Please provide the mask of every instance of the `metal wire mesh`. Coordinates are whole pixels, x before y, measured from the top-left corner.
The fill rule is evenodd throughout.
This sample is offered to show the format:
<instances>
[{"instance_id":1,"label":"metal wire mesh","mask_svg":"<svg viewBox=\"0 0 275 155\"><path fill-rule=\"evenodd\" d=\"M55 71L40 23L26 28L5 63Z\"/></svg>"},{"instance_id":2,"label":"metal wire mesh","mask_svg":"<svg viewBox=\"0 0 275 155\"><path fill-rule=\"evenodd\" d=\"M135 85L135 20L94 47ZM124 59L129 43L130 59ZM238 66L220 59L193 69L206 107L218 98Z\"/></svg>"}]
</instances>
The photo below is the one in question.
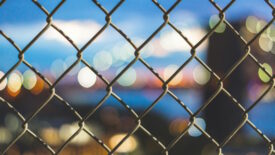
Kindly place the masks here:
<instances>
[{"instance_id":1,"label":"metal wire mesh","mask_svg":"<svg viewBox=\"0 0 275 155\"><path fill-rule=\"evenodd\" d=\"M193 45L189 40L169 19L169 15L182 0L178 0L167 10L159 3L155 0L151 2L163 12L163 22L139 47L118 27L111 20L112 14L123 4L125 0L120 0L109 12L96 0L91 1L105 14L105 24L83 47L78 47L53 21L53 16L66 1L63 0L50 12L36 0L31 1L47 16L46 21L46 26L22 49L8 36L0 29L0 33L18 52L18 61L5 74L0 81L1 82L21 64L25 65L34 72L49 86L49 90L51 94L46 101L42 103L40 107L33 112L30 117L26 118L13 106L0 96L1 103L8 107L10 111L17 115L23 123L21 132L17 137L12 140L1 154L5 154L23 135L31 136L44 146L51 154L59 154L80 132L84 131L99 144L103 148L110 154L114 154L119 147L132 135L138 130L142 131L150 137L158 145L162 148L162 153L167 154L187 132L190 127L193 126L200 130L204 136L212 142L217 147L217 154L223 154L223 149L234 136L244 125L248 125L252 129L264 140L268 149L268 154L275 153L273 144L275 141L270 139L258 128L250 121L248 113L262 100L264 96L274 88L274 75L270 75L257 59L250 51L250 46L274 21L274 7L269 0L265 0L265 3L269 5L272 10L273 18L251 40L245 40L231 24L225 18L226 11L234 4L235 0L231 0L223 9L213 0L208 1L218 10L220 19L218 23L199 41ZM52 83L28 62L24 59L24 55L28 50L51 26L58 32L77 50L77 60ZM113 80L109 81L87 62L82 56L84 50L90 45L105 31L107 27L111 27L116 31L135 49L134 58ZM82 63L95 73L106 85L106 94L89 113L83 117L66 101L55 91L55 87L78 63ZM188 43L191 49L190 56L172 75L167 81L161 78L157 72L141 57L140 52L165 26L170 27L182 37L182 41ZM162 92L154 102L149 105L143 113L139 115L111 89L114 84L128 69L137 62L140 62L162 82ZM59 148L55 150L48 144L44 141L28 127L29 122L55 97L70 110L72 115L75 115L78 119L78 130ZM192 60L196 60L218 80L218 88L212 96L196 111L192 111L169 89L168 85L182 69L186 67ZM245 54L228 70L226 74L221 77L216 74L207 64L196 55L197 49L207 38L209 38L221 23L225 23L228 28L245 44ZM85 125L85 121L93 115L103 104L112 95L126 110L130 112L135 119L136 125L114 148L110 148L91 131ZM190 122L185 130L167 145L165 145L147 129L142 124L142 120L152 109L164 95L168 95L172 97L189 115ZM232 101L243 113L242 122L220 143L216 141L212 136L195 123L194 119L221 93L226 94ZM230 92L224 88L223 83L246 59L250 59L269 76L269 86L255 102L247 109L243 107L237 99L232 96ZM1 0L0 6L5 5L5 0Z\"/></svg>"}]
</instances>

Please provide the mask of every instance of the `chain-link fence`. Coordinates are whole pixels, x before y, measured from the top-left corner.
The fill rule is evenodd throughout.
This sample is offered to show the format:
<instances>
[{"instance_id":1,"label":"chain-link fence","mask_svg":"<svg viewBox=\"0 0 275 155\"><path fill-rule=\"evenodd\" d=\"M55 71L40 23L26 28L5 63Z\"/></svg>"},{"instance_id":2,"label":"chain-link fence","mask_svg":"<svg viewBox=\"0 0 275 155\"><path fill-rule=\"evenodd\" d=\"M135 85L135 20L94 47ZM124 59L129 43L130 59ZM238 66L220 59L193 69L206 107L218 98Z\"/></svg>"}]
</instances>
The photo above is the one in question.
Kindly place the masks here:
<instances>
[{"instance_id":1,"label":"chain-link fence","mask_svg":"<svg viewBox=\"0 0 275 155\"><path fill-rule=\"evenodd\" d=\"M216 146L217 154L223 154L223 149L229 142L239 131L246 124L259 135L265 143L269 154L275 153L274 146L274 141L265 135L249 118L248 112L257 107L257 105L274 87L274 75L271 75L252 53L250 48L251 44L273 24L274 17L250 40L245 40L234 27L230 24L226 18L226 12L230 7L234 5L235 0L231 0L226 6L222 8L214 0L209 0L209 3L215 7L219 13L219 22L211 29L207 33L201 40L194 44L169 20L169 14L177 7L181 0L177 0L169 9L165 9L161 4L154 0L152 2L163 14L163 22L139 47L122 30L112 22L112 15L120 7L124 4L125 0L121 0L109 11L96 0L91 1L105 14L105 25L86 43L81 47L77 46L75 42L69 37L54 23L53 18L54 14L67 2L63 0L50 12L42 5L38 1L34 0L32 2L48 17L45 19L46 25L22 50L4 31L0 30L0 34L18 51L18 61L4 75L1 79L1 82L13 72L20 64L24 64L45 82L48 86L51 95L43 102L39 108L35 109L33 113L29 117L25 117L10 103L0 96L1 104L5 106L23 122L21 133L10 142L4 150L1 150L1 154L7 153L11 147L25 135L30 136L36 139L35 143L40 143L52 154L60 154L64 149L74 138L78 136L80 132L85 132L93 139L109 154L115 154L118 148L131 136L137 131L141 131L150 137L162 150L162 154L169 154L171 149L181 140L183 139L190 127L195 127L202 133L205 138L209 139L211 143ZM45 33L49 28L53 28L58 32L74 47L77 52L76 57L76 61L52 83L30 63L24 59L24 55L33 44L39 40L43 33ZM120 34L135 50L134 55L134 59L130 61L124 69L120 72L110 82L87 62L82 56L83 52L88 46L93 45L94 42L109 26ZM66 101L55 90L56 85L79 63L83 64L95 73L106 85L106 95L83 117L71 106L70 101ZM187 42L191 49L191 54L187 61L182 62L181 66L176 70L168 80L164 80L154 68L149 65L141 56L141 50L165 27L170 27L181 36L183 42ZM146 110L139 115L125 102L111 89L116 81L132 66L137 62L141 63L161 81L163 90L156 100L154 100ZM55 98L63 104L71 111L71 115L75 115L78 119L78 130L64 143L58 149L54 149L28 127L29 122L34 119L49 102ZM191 111L170 89L168 85L177 75L180 71L184 69L190 62L195 60L211 73L211 76L218 80L218 87L215 91L197 111ZM111 96L115 98L135 119L135 126L115 147L111 148L107 145L95 134L86 127L85 123L104 103ZM217 74L201 59L197 55L197 48L207 40L222 23L226 25L234 35L238 37L245 46L245 54L239 58L229 70L221 77ZM171 96L189 115L189 121L188 126L167 145L166 145L151 133L143 124L143 119L152 109L165 95ZM206 109L217 96L222 93L229 97L234 105L242 111L242 120L226 138L222 142L218 142L213 136L199 126L196 122L196 117ZM234 71L247 59L251 59L269 78L268 87L256 101L247 108L244 108L242 104L224 87L224 81L229 78ZM274 16L274 7L269 0L266 0L262 2L265 3L273 10L272 16ZM1 0L0 6L5 5L5 0Z\"/></svg>"}]
</instances>

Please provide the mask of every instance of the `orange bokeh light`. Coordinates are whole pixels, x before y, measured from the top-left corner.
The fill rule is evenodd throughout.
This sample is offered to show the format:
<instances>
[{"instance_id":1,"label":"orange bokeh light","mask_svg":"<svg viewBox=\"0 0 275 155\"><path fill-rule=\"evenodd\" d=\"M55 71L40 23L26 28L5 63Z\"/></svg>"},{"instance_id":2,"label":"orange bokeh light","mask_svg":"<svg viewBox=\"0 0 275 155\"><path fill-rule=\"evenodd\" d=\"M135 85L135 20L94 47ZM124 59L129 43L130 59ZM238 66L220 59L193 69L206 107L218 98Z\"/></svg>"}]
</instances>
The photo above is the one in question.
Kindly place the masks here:
<instances>
[{"instance_id":1,"label":"orange bokeh light","mask_svg":"<svg viewBox=\"0 0 275 155\"><path fill-rule=\"evenodd\" d=\"M36 95L40 94L43 90L44 88L44 82L41 78L37 78L37 80L36 84L31 90L32 93Z\"/></svg>"},{"instance_id":2,"label":"orange bokeh light","mask_svg":"<svg viewBox=\"0 0 275 155\"><path fill-rule=\"evenodd\" d=\"M19 89L19 90L15 92L11 91L8 87L7 91L10 96L15 97L20 93L21 89Z\"/></svg>"}]
</instances>

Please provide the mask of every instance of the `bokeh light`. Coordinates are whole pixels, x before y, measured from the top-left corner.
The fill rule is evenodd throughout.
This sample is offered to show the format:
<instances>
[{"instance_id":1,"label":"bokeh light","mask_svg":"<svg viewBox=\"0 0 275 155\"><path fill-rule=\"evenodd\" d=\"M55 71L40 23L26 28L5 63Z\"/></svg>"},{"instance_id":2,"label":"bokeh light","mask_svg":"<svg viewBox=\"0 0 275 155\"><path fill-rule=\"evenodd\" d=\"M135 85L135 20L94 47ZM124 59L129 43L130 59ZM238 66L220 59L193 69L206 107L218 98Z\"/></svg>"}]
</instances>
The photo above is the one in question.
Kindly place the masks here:
<instances>
[{"instance_id":1,"label":"bokeh light","mask_svg":"<svg viewBox=\"0 0 275 155\"><path fill-rule=\"evenodd\" d=\"M200 130L198 130L193 124L189 129L188 131L189 135L193 137L197 137L201 135L202 134ZM196 118L194 121L194 123L204 130L206 129L206 124L203 118Z\"/></svg>"},{"instance_id":2,"label":"bokeh light","mask_svg":"<svg viewBox=\"0 0 275 155\"><path fill-rule=\"evenodd\" d=\"M271 51L271 53L275 55L275 46L274 43Z\"/></svg>"},{"instance_id":3,"label":"bokeh light","mask_svg":"<svg viewBox=\"0 0 275 155\"><path fill-rule=\"evenodd\" d=\"M33 71L29 70L28 70L24 72L23 75L23 85L26 89L30 90L36 85L37 79L36 75Z\"/></svg>"},{"instance_id":4,"label":"bokeh light","mask_svg":"<svg viewBox=\"0 0 275 155\"><path fill-rule=\"evenodd\" d=\"M73 67L68 74L68 75L72 76L77 74L81 67L81 63L79 63ZM76 60L75 56L70 56L66 58L65 61L65 66L68 67L72 65Z\"/></svg>"},{"instance_id":5,"label":"bokeh light","mask_svg":"<svg viewBox=\"0 0 275 155\"><path fill-rule=\"evenodd\" d=\"M257 33L261 31L264 27L265 26L267 25L267 22L263 20L258 20L257 24L256 25L256 31ZM265 34L268 30L267 30L263 33Z\"/></svg>"},{"instance_id":6,"label":"bokeh light","mask_svg":"<svg viewBox=\"0 0 275 155\"><path fill-rule=\"evenodd\" d=\"M209 20L209 25L211 29L214 28L217 23L219 23L220 19L221 20L218 15L212 15ZM225 31L226 27L225 23L223 22L221 23L220 24L215 30L215 32L219 33L223 33Z\"/></svg>"},{"instance_id":7,"label":"bokeh light","mask_svg":"<svg viewBox=\"0 0 275 155\"><path fill-rule=\"evenodd\" d=\"M96 53L94 57L93 62L95 68L100 71L104 71L108 69L109 69L112 64L112 56L109 52L103 51Z\"/></svg>"},{"instance_id":8,"label":"bokeh light","mask_svg":"<svg viewBox=\"0 0 275 155\"><path fill-rule=\"evenodd\" d=\"M169 126L169 131L171 135L179 135L181 133L187 128L188 124L188 120L184 119L176 119L172 121Z\"/></svg>"},{"instance_id":9,"label":"bokeh light","mask_svg":"<svg viewBox=\"0 0 275 155\"><path fill-rule=\"evenodd\" d=\"M179 66L171 64L172 65L167 66L164 70L164 79L167 80L174 74L179 67ZM181 71L171 80L172 81L168 84L174 86L180 83L183 77L183 75Z\"/></svg>"},{"instance_id":10,"label":"bokeh light","mask_svg":"<svg viewBox=\"0 0 275 155\"><path fill-rule=\"evenodd\" d=\"M8 94L12 97L16 97L19 93L20 95L21 90L20 88L17 92L13 92L9 89L7 89Z\"/></svg>"},{"instance_id":11,"label":"bokeh light","mask_svg":"<svg viewBox=\"0 0 275 155\"><path fill-rule=\"evenodd\" d=\"M4 89L5 89L5 88L7 84L7 78L5 78L0 84L0 91ZM0 71L0 79L4 76L4 72Z\"/></svg>"},{"instance_id":12,"label":"bokeh light","mask_svg":"<svg viewBox=\"0 0 275 155\"><path fill-rule=\"evenodd\" d=\"M65 62L63 60L59 59L58 59L54 61L51 66L50 70L52 74L55 78L57 78L64 72L67 67Z\"/></svg>"},{"instance_id":13,"label":"bokeh light","mask_svg":"<svg viewBox=\"0 0 275 155\"><path fill-rule=\"evenodd\" d=\"M14 115L9 113L9 114L6 115L4 120L5 124L5 125L9 130L14 132L15 131L19 128L19 119Z\"/></svg>"},{"instance_id":14,"label":"bokeh light","mask_svg":"<svg viewBox=\"0 0 275 155\"><path fill-rule=\"evenodd\" d=\"M118 79L118 83L122 86L126 86L124 87L130 86L135 83L136 79L136 73L135 69L131 68L130 68ZM116 75L118 75L124 68L125 67L120 67L122 68L119 68Z\"/></svg>"},{"instance_id":15,"label":"bokeh light","mask_svg":"<svg viewBox=\"0 0 275 155\"><path fill-rule=\"evenodd\" d=\"M198 65L198 67L197 65L193 71L193 77L196 83L198 83L200 85L205 85L210 79L211 75L209 71L202 66L200 65Z\"/></svg>"},{"instance_id":16,"label":"bokeh light","mask_svg":"<svg viewBox=\"0 0 275 155\"><path fill-rule=\"evenodd\" d=\"M260 80L265 83L269 81L270 79L270 77L265 73L263 69L259 68L258 73ZM270 74L271 76L273 73L272 68L269 64L265 63L261 66L265 68L266 72Z\"/></svg>"},{"instance_id":17,"label":"bokeh light","mask_svg":"<svg viewBox=\"0 0 275 155\"><path fill-rule=\"evenodd\" d=\"M262 50L266 52L267 52L271 51L273 46L273 42L270 38L263 35L261 35L259 39L259 45Z\"/></svg>"},{"instance_id":18,"label":"bokeh light","mask_svg":"<svg viewBox=\"0 0 275 155\"><path fill-rule=\"evenodd\" d=\"M78 81L81 86L85 88L89 88L95 84L96 80L96 76L94 72L90 69L88 67L84 67L79 71L78 76Z\"/></svg>"},{"instance_id":19,"label":"bokeh light","mask_svg":"<svg viewBox=\"0 0 275 155\"><path fill-rule=\"evenodd\" d=\"M127 138L120 146L116 151L119 153L126 153L133 152L137 147L138 143L135 137L133 136L131 136ZM119 144L118 143L128 134L122 133L121 134L117 134L112 136L109 141L109 143L111 147L112 148L117 147L115 146Z\"/></svg>"},{"instance_id":20,"label":"bokeh light","mask_svg":"<svg viewBox=\"0 0 275 155\"><path fill-rule=\"evenodd\" d=\"M271 39L274 43L275 39L275 26L273 25L271 25L268 30L269 30L267 36L268 34L269 39Z\"/></svg>"},{"instance_id":21,"label":"bokeh light","mask_svg":"<svg viewBox=\"0 0 275 155\"><path fill-rule=\"evenodd\" d=\"M152 44L148 44L142 48L140 52L141 53L141 57L143 58L147 58L151 56L153 53L155 49L155 48ZM144 41L144 39L137 38L133 38L133 39L137 46L138 48Z\"/></svg>"},{"instance_id":22,"label":"bokeh light","mask_svg":"<svg viewBox=\"0 0 275 155\"><path fill-rule=\"evenodd\" d=\"M248 31L255 34L256 33L257 33L256 25L257 27L258 19L254 16L248 16L246 20L246 27Z\"/></svg>"},{"instance_id":23,"label":"bokeh light","mask_svg":"<svg viewBox=\"0 0 275 155\"><path fill-rule=\"evenodd\" d=\"M37 78L36 85L31 89L31 93L32 93L36 95L40 94L43 90L44 88L44 82L41 78Z\"/></svg>"},{"instance_id":24,"label":"bokeh light","mask_svg":"<svg viewBox=\"0 0 275 155\"><path fill-rule=\"evenodd\" d=\"M46 142L51 145L57 145L61 143L61 140L59 136L59 131L57 129L50 127L46 128L43 128L40 134L41 134L41 136L45 142Z\"/></svg>"},{"instance_id":25,"label":"bokeh light","mask_svg":"<svg viewBox=\"0 0 275 155\"><path fill-rule=\"evenodd\" d=\"M9 75L8 82L8 90L13 93L14 93L18 92L21 88L23 80L23 78L21 74L19 73L21 72L16 71L14 72Z\"/></svg>"},{"instance_id":26,"label":"bokeh light","mask_svg":"<svg viewBox=\"0 0 275 155\"><path fill-rule=\"evenodd\" d=\"M130 60L134 58L134 51L135 51L133 47L130 44L122 42L120 42L116 44L112 50L112 53L115 67L116 66L120 65L124 62L130 62Z\"/></svg>"},{"instance_id":27,"label":"bokeh light","mask_svg":"<svg viewBox=\"0 0 275 155\"><path fill-rule=\"evenodd\" d=\"M72 123L74 124L63 124L60 129L58 134L61 139L61 140L66 141L79 129L79 127L77 123ZM71 143L79 145L82 145L87 143L91 140L90 136L83 131L81 131L71 142Z\"/></svg>"},{"instance_id":28,"label":"bokeh light","mask_svg":"<svg viewBox=\"0 0 275 155\"><path fill-rule=\"evenodd\" d=\"M0 144L4 144L8 143L12 140L12 136L11 132L7 129L2 127L0 127Z\"/></svg>"}]
</instances>

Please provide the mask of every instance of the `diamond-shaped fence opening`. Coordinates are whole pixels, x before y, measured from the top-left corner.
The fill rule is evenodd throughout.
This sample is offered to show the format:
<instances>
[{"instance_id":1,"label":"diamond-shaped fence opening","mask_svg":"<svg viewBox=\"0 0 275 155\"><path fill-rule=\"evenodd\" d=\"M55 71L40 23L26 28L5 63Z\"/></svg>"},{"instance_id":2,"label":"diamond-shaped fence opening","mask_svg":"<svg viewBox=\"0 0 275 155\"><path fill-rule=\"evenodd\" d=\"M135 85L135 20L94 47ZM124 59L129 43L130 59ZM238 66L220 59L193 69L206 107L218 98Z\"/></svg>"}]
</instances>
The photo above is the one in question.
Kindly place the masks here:
<instances>
[{"instance_id":1,"label":"diamond-shaped fence opening","mask_svg":"<svg viewBox=\"0 0 275 155\"><path fill-rule=\"evenodd\" d=\"M146 1L120 0L112 1L94 0L81 2L64 0L53 2L34 0L24 3L20 1L2 0L0 4L0 135L0 154L128 154L132 155L143 154L220 154L275 154L274 144L275 132L272 122L275 118L274 111L275 97L274 93L275 83L275 47L274 7L271 1L254 0L249 2L231 0L223 1L218 0L181 2L181 0L169 1L158 0Z\"/></svg>"}]
</instances>

